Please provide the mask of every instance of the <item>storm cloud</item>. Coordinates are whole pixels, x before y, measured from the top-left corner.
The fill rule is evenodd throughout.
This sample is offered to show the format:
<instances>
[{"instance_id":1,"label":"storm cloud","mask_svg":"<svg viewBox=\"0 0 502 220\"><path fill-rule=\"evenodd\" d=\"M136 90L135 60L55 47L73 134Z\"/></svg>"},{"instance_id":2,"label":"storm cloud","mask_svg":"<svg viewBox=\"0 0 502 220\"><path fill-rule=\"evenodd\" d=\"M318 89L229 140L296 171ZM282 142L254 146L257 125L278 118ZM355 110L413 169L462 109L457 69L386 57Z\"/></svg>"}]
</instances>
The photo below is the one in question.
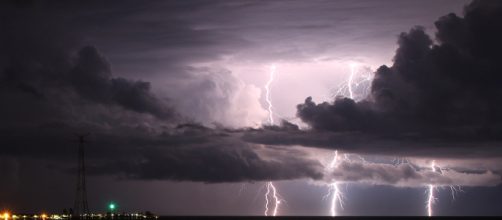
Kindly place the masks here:
<instances>
[{"instance_id":1,"label":"storm cloud","mask_svg":"<svg viewBox=\"0 0 502 220\"><path fill-rule=\"evenodd\" d=\"M91 132L93 138L89 147L90 174L116 176L128 179L157 179L182 181L225 182L275 180L306 178L320 180L324 178L324 166L304 152L285 146L274 147L262 145L303 145L365 153L457 157L467 152L479 157L500 156L500 150L471 149L469 144L484 145L474 141L483 139L491 148L498 143L497 134L501 131L500 96L500 57L495 51L500 48L501 27L488 24L499 22L501 10L498 2L474 2L466 7L464 18L451 14L437 20L437 42L431 39L423 28L417 27L400 35L393 66L381 66L375 74L370 96L365 100L357 102L348 98L317 104L310 97L297 107L298 117L313 128L305 132L292 123L258 129L238 128L260 125L266 115L258 99L263 96L257 86L246 84L227 69L203 64L212 60L225 60L230 53L244 62L269 59L273 56L295 61L305 61L315 49L296 45L285 47L281 37L270 42L283 46L263 55L252 57L272 47L256 47L263 38L250 39L238 35L236 29L218 16L200 23L196 18L205 17L212 2L199 1L195 3L172 2L159 5L150 2L143 7L153 10L151 14L139 13L129 1L118 11L106 3L93 2L82 9L77 6L55 3L4 4L5 18L1 22L4 34L0 35L0 116L4 138L0 140L3 155L25 157L46 157L67 164L73 151L67 147L75 133ZM247 2L232 3L218 2L215 6L218 10L231 9L248 14L264 6ZM282 32L296 34L312 30L327 30L331 25L329 18L324 25L313 26L309 23L298 25L281 25ZM261 18L247 18L260 25L251 27L272 30ZM153 75L163 75L153 82L143 79ZM446 145L431 155L429 149L440 145ZM96 19L109 18L103 25L96 25ZM122 63L118 69L111 65L114 60ZM192 10L191 20L182 16ZM399 145L407 145L400 151L394 151ZM44 25L34 25L36 20L43 21ZM135 60L142 65L128 65ZM249 51L242 55L234 51ZM453 139L459 142L443 144ZM150 65L162 70L153 71ZM302 2L295 3L301 10ZM214 27L214 23L227 24ZM460 149L451 153L450 148ZM277 3L269 3L277 9Z\"/></svg>"},{"instance_id":2,"label":"storm cloud","mask_svg":"<svg viewBox=\"0 0 502 220\"><path fill-rule=\"evenodd\" d=\"M275 180L305 178L322 179L322 164L297 151L267 150L262 146L244 142L224 130L204 126L216 121L226 125L241 126L251 124L261 120L264 112L258 101L261 92L255 87L245 84L225 69L185 67L183 71L167 74L178 78L171 78L173 83L165 85L171 93L162 95L154 94L151 82L119 76L103 52L93 44L88 44L90 33L95 31L90 25L95 18L88 15L86 11L73 5L44 2L26 2L26 4L2 3L6 16L0 23L5 29L0 37L0 114L2 139L0 140L2 164L8 164L12 168L8 179L15 179L17 172L10 158L43 158L55 164L51 168L66 172L73 172L74 158L75 134L90 133L87 160L89 175L108 175L126 179L172 180L179 181L225 182ZM185 23L174 22L166 34L177 33L181 35L166 40L173 48L196 42L201 46L214 44L218 39L208 32L188 30ZM194 59L217 56L213 54L205 56L204 51L194 51L188 55L177 54L178 59ZM86 6L94 9L97 15L117 12L97 9L100 4L93 2ZM169 3L166 7L173 9L187 10L188 4ZM132 44L128 49L137 49L138 53L148 45ZM183 62L166 59L166 62L178 67L183 66ZM124 38L134 43L135 35L130 33ZM75 13L70 15L64 9L75 9ZM36 20L43 21L44 25L35 25ZM234 123L239 120L243 123Z\"/></svg>"},{"instance_id":3,"label":"storm cloud","mask_svg":"<svg viewBox=\"0 0 502 220\"><path fill-rule=\"evenodd\" d=\"M445 139L480 140L498 140L502 122L500 94L502 94L500 73L502 69L500 56L502 29L498 24L502 21L502 4L497 1L475 1L465 7L464 17L451 14L441 17L435 24L437 28L436 43L426 34L423 28L417 27L399 35L398 45L392 66L381 66L375 73L370 96L365 100L357 102L347 98L338 98L333 102L316 104L309 96L303 104L298 105L298 116L315 130L339 132L355 131L372 134L392 134L399 136L407 134Z\"/></svg>"},{"instance_id":4,"label":"storm cloud","mask_svg":"<svg viewBox=\"0 0 502 220\"><path fill-rule=\"evenodd\" d=\"M85 46L78 35L78 31L66 24L55 15L43 17L37 7L26 7L22 5L15 6L7 4L4 9L7 16L2 21L2 27L6 28L0 38L1 45L0 66L0 85L2 100L5 106L2 110L2 116L8 121L14 120L21 121L19 117L25 117L30 114L14 114L21 109L21 112L32 111L38 119L58 117L65 117L65 107L76 105L76 100L82 100L79 104L86 105L86 103L108 106L116 106L132 112L149 114L164 119L174 118L174 113L167 102L158 99L150 90L150 83L144 81L112 76L111 66L101 53L93 46ZM38 19L45 21L46 25L37 26L32 22Z\"/></svg>"},{"instance_id":5,"label":"storm cloud","mask_svg":"<svg viewBox=\"0 0 502 220\"><path fill-rule=\"evenodd\" d=\"M248 142L275 145L298 145L318 147L368 155L374 155L417 158L448 158L483 160L498 160L502 157L500 135L502 126L501 101L501 87L502 57L498 52L502 47L502 29L498 24L502 22L502 4L498 1L474 1L465 7L463 18L452 13L438 19L435 23L437 29L436 38L432 39L420 25L398 36L398 46L391 67L384 65L376 70L371 87L371 92L367 98L360 101L356 101L346 97L337 97L331 102L315 103L312 97L307 97L302 104L297 105L297 116L311 127L306 130L291 127L287 124L247 131L242 138ZM461 171L448 171L442 175L413 169L408 165L393 166L389 164L345 162L331 175L337 180L401 186L418 186L427 184L450 185L456 183L467 186L500 184L500 163L493 165L481 174L466 173Z\"/></svg>"},{"instance_id":6,"label":"storm cloud","mask_svg":"<svg viewBox=\"0 0 502 220\"><path fill-rule=\"evenodd\" d=\"M363 161L357 161L343 160L327 175L327 179L331 179L331 181L362 183L376 185L390 185L400 187L422 187L431 184L437 186L495 186L502 183L502 178L498 175L490 171L486 171L479 173L471 173L461 172L451 169L443 169L436 167L434 168L438 171L434 172L430 169L420 168L408 163L396 164L375 163Z\"/></svg>"}]
</instances>

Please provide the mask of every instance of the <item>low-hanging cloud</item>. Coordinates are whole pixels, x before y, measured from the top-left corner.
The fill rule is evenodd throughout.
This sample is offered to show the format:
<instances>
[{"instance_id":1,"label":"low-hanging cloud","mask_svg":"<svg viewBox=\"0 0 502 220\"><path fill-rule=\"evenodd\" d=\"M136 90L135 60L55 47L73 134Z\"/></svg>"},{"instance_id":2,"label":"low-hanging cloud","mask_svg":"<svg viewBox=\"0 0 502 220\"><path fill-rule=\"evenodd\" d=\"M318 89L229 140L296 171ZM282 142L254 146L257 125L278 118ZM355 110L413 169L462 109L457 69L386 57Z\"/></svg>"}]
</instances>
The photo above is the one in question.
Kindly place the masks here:
<instances>
[{"instance_id":1,"label":"low-hanging cloud","mask_svg":"<svg viewBox=\"0 0 502 220\"><path fill-rule=\"evenodd\" d=\"M374 163L362 161L354 161L342 160L332 171L328 171L327 179L331 181L346 182L353 182L377 185L389 185L401 187L419 187L426 186L430 184L437 186L495 186L502 183L502 177L490 171L485 171L481 173L473 173L459 172L451 169L434 172L430 169L419 168L408 163L402 163L397 165L384 163ZM435 169L441 169L437 167Z\"/></svg>"}]
</instances>

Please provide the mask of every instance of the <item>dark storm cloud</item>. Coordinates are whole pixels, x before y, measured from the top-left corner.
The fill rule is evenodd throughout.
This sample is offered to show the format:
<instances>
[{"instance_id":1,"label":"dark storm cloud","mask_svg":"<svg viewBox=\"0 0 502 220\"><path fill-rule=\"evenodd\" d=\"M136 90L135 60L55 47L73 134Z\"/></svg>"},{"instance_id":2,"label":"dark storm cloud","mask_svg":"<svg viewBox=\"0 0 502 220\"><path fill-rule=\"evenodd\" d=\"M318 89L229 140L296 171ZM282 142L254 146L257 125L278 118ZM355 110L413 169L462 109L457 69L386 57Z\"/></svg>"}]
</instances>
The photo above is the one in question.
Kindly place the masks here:
<instances>
[{"instance_id":1,"label":"dark storm cloud","mask_svg":"<svg viewBox=\"0 0 502 220\"><path fill-rule=\"evenodd\" d=\"M428 137L412 133L399 136L392 134L370 134L358 131L352 132L339 132L312 130L296 130L294 127L284 128L280 126L274 126L261 129L250 129L243 131L242 139L247 142L259 144L274 145L298 145L323 148L328 149L334 149L361 154L386 155L400 157L422 157L445 158L500 158L502 155L502 150L499 142L490 140L483 141L479 140L474 141L461 139L455 140L446 140L440 137Z\"/></svg>"},{"instance_id":2,"label":"dark storm cloud","mask_svg":"<svg viewBox=\"0 0 502 220\"><path fill-rule=\"evenodd\" d=\"M44 158L53 161L57 169L68 173L67 165L73 163L75 150L74 133L92 133L87 156L90 174L118 176L129 179L154 179L214 182L251 181L306 178L321 179L322 164L304 156L282 151L265 152L268 159L258 153L260 147L239 141L225 133L195 124L175 127L175 123L185 120L170 105L169 101L152 94L149 82L113 76L111 63L93 46L84 46L84 40L78 36L81 30L75 30L56 18L29 14L36 6L23 7L9 12L14 16L2 21L12 29L0 37L2 50L0 54L0 101L2 105L0 116L3 122L0 128L2 135L2 155L13 157ZM36 17L48 23L47 27L30 24ZM234 85L225 85L223 89L231 91ZM12 172L9 176L16 176L15 168Z\"/></svg>"},{"instance_id":3,"label":"dark storm cloud","mask_svg":"<svg viewBox=\"0 0 502 220\"><path fill-rule=\"evenodd\" d=\"M437 22L440 46L433 46L431 40L418 28L400 37L400 49L394 66L380 69L371 99L361 102L343 98L332 103L316 104L311 98L300 107L298 115L315 129L303 132L297 125L285 122L280 126L266 126L262 129L227 129L216 126L210 128L197 123L222 122L227 125L250 118L248 113L256 110L260 89L244 84L226 68L213 68L199 65L230 58L239 62L303 61L322 56L326 60L340 58L340 54L330 56L335 50L350 56L361 52L350 46L344 48L345 42L356 42L366 51L366 41L386 38L388 34L401 29L399 17L404 13L409 17L415 6L423 8L436 2L410 1L361 1L354 4L350 1L266 1L170 1L166 2L108 1L65 2L43 1L13 1L0 3L0 154L1 190L7 205L28 197L44 198L38 201L48 206L55 194L66 198L67 177L74 174L76 148L75 133L90 133L86 147L87 171L92 177L105 175L122 179L145 180L199 181L204 183L288 180L301 178L325 181L357 182L403 186L443 185L453 183L466 186L490 186L500 183L500 176L484 170L477 173L453 173L443 175L402 165L372 164L344 160L334 172L326 172L325 167L305 149L288 146L263 146L298 144L366 153L429 156L489 158L502 155L496 142L478 142L478 133L459 140L457 134L469 134L469 123L478 119L466 118L467 127L454 125L453 131L426 132L431 126L444 124L442 115L428 115L407 121L416 114L402 107L428 104L427 94L420 92L424 88L413 72L416 65L428 72L434 60L454 64L448 71L465 75L473 61L490 78L498 45L485 55L486 45L472 45L472 38L491 45L499 35L490 36L476 35L492 27L479 26L479 15L473 15L474 24L468 24L467 19L449 15ZM49 162L49 170L65 173L59 176L37 171ZM483 102L474 102L481 110L472 107L467 110L485 116ZM188 116L200 116L195 123L178 125ZM106 184L117 186L112 180L101 184L89 185L103 192ZM452 82L437 79L438 88L448 88ZM453 6L445 1L428 11ZM465 86L464 81L452 83L455 89ZM376 32L370 20L380 22ZM407 133L397 137L392 133L397 130ZM469 10L477 10L479 2L471 5ZM141 183L138 191L144 192L145 183ZM445 137L459 141L445 143ZM448 44L457 54L445 49ZM190 200L190 209L198 209ZM159 203L155 197L147 201ZM342 32L351 37L337 35ZM448 108L439 104L435 108Z\"/></svg>"},{"instance_id":4,"label":"dark storm cloud","mask_svg":"<svg viewBox=\"0 0 502 220\"><path fill-rule=\"evenodd\" d=\"M497 143L470 142L466 143L462 141L444 143L444 140L438 140L412 136L402 137L379 135L370 135L359 132L301 131L298 127L287 122L283 121L281 126L267 126L262 129L252 129L241 131L245 134L242 137L246 142L274 145L296 145L311 146L337 150L338 154L337 162L329 166L325 165L324 182L334 182L361 183L373 185L390 185L400 187L422 187L431 184L438 186L495 186L502 183L501 170L501 165L498 161L502 156L502 151ZM436 166L436 172L432 172L428 164L424 166L423 162L390 163L386 160L376 161L371 160L375 156L379 157L410 158L433 158L439 161L446 160L447 168ZM355 153L358 157L350 157ZM367 161L363 158L371 158Z\"/></svg>"},{"instance_id":5,"label":"dark storm cloud","mask_svg":"<svg viewBox=\"0 0 502 220\"><path fill-rule=\"evenodd\" d=\"M3 3L1 25L3 30L0 39L0 102L3 106L0 110L1 156L8 158L44 158L52 161L57 169L67 172L68 163L73 164L75 145L75 133L91 133L87 157L90 174L119 176L130 179L155 179L212 182L251 181L305 178L320 179L322 167L320 163L294 151L268 150L262 147L243 142L228 133L195 124L175 126L185 119L171 107L172 103L152 93L149 82L114 76L111 64L95 46L86 46L93 26L97 24L89 14L95 13L98 18L106 14L111 18L102 25L109 25L127 17L116 15L132 8L127 4L117 11L108 7L98 9L102 3L93 2L83 6L49 2L29 2L21 5ZM216 38L210 32L187 29L183 23L161 23L169 26L165 36L159 33L171 49L185 45L198 46L211 45ZM122 35L127 42L133 42L127 49L138 50L147 46L138 43L152 43L147 39L141 39L132 32L120 33L127 27L119 25L113 30ZM169 10L193 10L190 6L205 2L197 2L197 4L167 3ZM236 90L235 80L230 82L221 79L225 94ZM217 85L207 78L208 92ZM16 169L10 169L9 177L16 175ZM214 50L202 50L201 53L214 53ZM7 164L11 167L12 162L2 160L2 164ZM219 104L227 101L220 97ZM177 54L178 57L194 55ZM189 74L188 78L197 78Z\"/></svg>"},{"instance_id":6,"label":"dark storm cloud","mask_svg":"<svg viewBox=\"0 0 502 220\"><path fill-rule=\"evenodd\" d=\"M501 86L502 57L499 52L502 47L502 26L496 24L502 23L502 4L498 1L475 1L465 7L465 14L463 18L452 14L441 17L435 24L437 28L437 44L419 27L412 28L409 32L400 34L398 41L398 46L392 67L382 66L376 71L370 95L366 100L356 102L348 98L338 98L332 103L327 102L316 104L310 97L297 106L297 116L312 127L312 131L283 133L277 131L275 140L266 131L249 134L246 138L262 143L302 144L346 149L361 152L376 152L400 155L459 156L500 156L500 135L502 131Z\"/></svg>"},{"instance_id":7,"label":"dark storm cloud","mask_svg":"<svg viewBox=\"0 0 502 220\"><path fill-rule=\"evenodd\" d=\"M133 81L120 77L116 78L112 78L111 74L110 65L106 61L98 52L94 47L85 47L79 51L77 60L75 66L71 71L71 80L78 93L84 97L100 103L111 103L118 104L127 109L142 113L149 113L164 119L171 117L173 113L158 100L150 91L150 83L141 81Z\"/></svg>"},{"instance_id":8,"label":"dark storm cloud","mask_svg":"<svg viewBox=\"0 0 502 220\"><path fill-rule=\"evenodd\" d=\"M209 183L272 180L280 180L304 178L319 179L323 178L323 166L319 161L309 158L304 152L293 150L269 149L259 145L254 145L240 141L236 138L234 133L225 130L208 128L197 124L182 124L158 134L134 131L127 138L120 134L96 136L94 150L103 154L95 157L95 163L91 163L89 169L91 174L102 175L113 175L127 179L167 180L188 181L199 181ZM109 144L116 145L105 150L95 149Z\"/></svg>"},{"instance_id":9,"label":"dark storm cloud","mask_svg":"<svg viewBox=\"0 0 502 220\"><path fill-rule=\"evenodd\" d=\"M91 131L96 138L90 146L90 166L95 167L94 174L120 175L126 178L190 180L209 182L306 178L318 179L322 177L322 165L304 155L275 149L264 150L253 143L285 144L280 132L298 133L287 144L302 143L308 145L332 147L326 141L309 139L310 133L301 132L294 124L266 127L265 138L246 132L243 142L236 131L212 129L200 125L176 128L175 124L181 120L169 101L152 93L149 82L123 77L122 71L112 71L112 67L103 54L113 54L114 59L136 72L139 68L128 66L133 61L144 67L154 63L164 63L167 78L176 75L183 83L173 80L173 90L184 91L179 96L186 96L187 109L193 114L208 115L219 111L206 109L229 106L228 102L238 90L238 80L233 79L227 70L222 74L209 69L206 77L197 78L197 74L185 74L189 63L219 59L244 47L248 49L256 45L237 35L233 26L215 27L223 18L213 12L242 10L249 14L265 5L257 4L197 1L189 2L148 3L137 9L136 3L126 2L119 7L109 2L92 2L86 5L44 2L34 2L24 5L2 4L2 22L3 33L0 37L0 76L1 92L0 97L3 107L0 111L3 132L2 153L13 156L44 157L67 162L68 155L74 153L68 146L73 133ZM403 115L393 119L396 109L407 109L397 105L404 101L387 98L383 88L391 88L400 95L411 94L408 98L422 102L419 84L409 91L398 86L403 77L392 77L415 67L406 60L421 56L432 57L432 51L445 47L446 43L429 48L431 43L419 28L402 35L395 65L387 69L392 74L385 75L386 67L379 69L373 88L373 99L358 103L348 99L337 100L335 104L316 104L310 99L299 107L299 116L317 131L354 131L358 132L391 131L393 123L410 124L409 129L416 131L414 121L406 123L408 111L401 110ZM300 59L305 55L292 46L270 52L292 60ZM363 146L367 140L381 140L379 136L364 138L337 135L345 139L346 146ZM223 94L224 97L189 99L202 96L201 91L180 88L189 84L182 80L191 81L205 93ZM271 30L271 26L252 19L247 21L238 21L261 30ZM297 28L310 31L317 28L326 29L325 25L312 26L281 25L282 31ZM378 80L385 77L392 78L384 82L389 86L378 86ZM296 10L302 11L302 2L296 2ZM286 12L267 14L273 18ZM268 131L277 132L276 138L269 135ZM200 17L208 17L207 23L200 21ZM390 136L392 144L400 141ZM426 67L431 63L419 59ZM233 118L242 119L242 113ZM382 122L389 126L382 129ZM203 106L200 111L194 105ZM464 45L461 40L457 40L459 45ZM309 12L302 17L310 17ZM445 34L445 39L453 37Z\"/></svg>"},{"instance_id":10,"label":"dark storm cloud","mask_svg":"<svg viewBox=\"0 0 502 220\"><path fill-rule=\"evenodd\" d=\"M309 159L305 156L280 151L267 153L269 160L258 153L259 147L240 141L228 132L209 128L196 124L190 124L174 127L171 121L177 121L172 109L165 107L167 103L162 102L149 92L149 84L145 82L112 77L109 65L94 47L83 47L68 65L67 71L51 78L45 78L42 83L32 80L45 70L34 68L30 72L10 67L7 63L2 85L2 102L10 104L1 110L3 121L7 122L2 127L2 154L6 155L37 158L42 157L61 162L64 168L69 161L69 155L75 153L71 150L73 133L90 131L95 138L88 148L88 162L90 174L95 174L120 176L129 179L154 179L217 182L274 180L304 178L320 179L322 175L322 165L317 161ZM30 91L16 85L31 84L37 95Z\"/></svg>"},{"instance_id":11,"label":"dark storm cloud","mask_svg":"<svg viewBox=\"0 0 502 220\"><path fill-rule=\"evenodd\" d=\"M44 9L55 10L50 7L43 7L52 4L46 3L32 3L24 5L7 4L3 3L2 14L5 15L1 22L3 30L0 39L1 44L0 67L0 83L4 102L7 107L2 115L15 112L17 108L29 108L36 104L42 110L50 108L48 117L59 117L65 113L57 111L65 108L57 105L69 105L68 100L83 98L87 100L106 105L117 105L131 111L151 114L164 119L172 117L173 112L165 103L157 99L150 90L150 83L139 80L135 81L120 77L113 77L110 65L106 59L92 46L84 46L80 35L82 30L71 25L69 21L64 19L65 15L56 9L54 14L44 12ZM67 103L55 103L63 101Z\"/></svg>"},{"instance_id":12,"label":"dark storm cloud","mask_svg":"<svg viewBox=\"0 0 502 220\"><path fill-rule=\"evenodd\" d=\"M233 182L296 179L300 178L321 179L323 175L323 166L316 160L308 159L285 152L273 152L271 160L265 159L257 153L258 147L243 143L234 143L225 141L216 143L207 143L192 145L185 143L179 147L165 146L154 148L146 146L135 155L112 162L107 161L90 168L92 174L102 174L117 175L122 178L131 179L165 180L188 181L199 181L208 183L223 182Z\"/></svg>"},{"instance_id":13,"label":"dark storm cloud","mask_svg":"<svg viewBox=\"0 0 502 220\"><path fill-rule=\"evenodd\" d=\"M2 155L35 158L45 158L57 163L54 167L62 172L73 172L73 169L68 169L68 164L73 164L76 143L71 132L81 130L85 128L92 131L91 135L88 139L86 161L90 175L108 175L126 179L192 181L198 181L210 183L273 180L281 180L307 178L319 180L323 177L323 165L317 160L310 158L305 152L289 148L269 148L240 141L235 132L209 128L196 124L186 124L177 126L173 128L167 128L160 132L153 132L148 128L114 125L112 131L106 126L97 126L77 127L68 125L58 124L53 127L45 126L37 129L18 131L11 129L2 131L5 136L2 140Z\"/></svg>"},{"instance_id":14,"label":"dark storm cloud","mask_svg":"<svg viewBox=\"0 0 502 220\"><path fill-rule=\"evenodd\" d=\"M348 98L338 98L332 103L325 102L317 104L309 97L301 104L297 106L297 115L313 129L306 131L277 127L247 131L243 137L247 141L266 144L314 146L363 154L389 155L405 157L419 157L445 159L458 158L480 160L498 160L502 155L501 144L499 134L501 130L501 70L502 28L498 24L502 22L502 4L497 1L475 1L465 8L464 18L451 14L441 17L435 24L438 30L436 34L437 44L427 35L420 26L400 35L392 67L382 66L376 71L370 95L366 100L357 102ZM460 169L446 170L440 174L405 164L398 165L373 163L347 160L342 162L325 176L338 181L361 182L372 184L387 184L397 186L422 186L428 184L440 185L493 186L501 183L500 165L489 168L480 173L470 173Z\"/></svg>"},{"instance_id":15,"label":"dark storm cloud","mask_svg":"<svg viewBox=\"0 0 502 220\"><path fill-rule=\"evenodd\" d=\"M196 99L201 97L199 90L189 88L198 80L203 81L199 73L193 74L191 65L230 59L230 66L234 61L243 62L262 62L308 60L321 54L327 54L334 51L353 51L349 48L338 48L341 42L354 39L339 38L336 33L345 32L353 33L361 46L365 40L373 40L364 30L374 30L368 24L368 18L382 18L385 22L377 24L384 29L391 27L395 29L397 24L392 18L401 13L381 13L379 9L393 6L403 8L409 11L416 7L423 8L432 3L422 3L395 1L365 1L355 4L350 1L333 2L315 1L307 3L302 1L278 1L270 2L240 1L236 2L220 1L150 1L146 3L139 3L135 1L106 1L66 2L34 1L19 5L3 3L2 12L5 16L5 31L13 39L21 37L28 42L44 42L61 47L71 47L76 51L86 45L94 45L112 63L115 76L150 82L159 99L169 98L182 107L181 111L190 112L200 122L222 121L220 115L226 114L225 110L233 107L227 105L215 106L212 99ZM206 94L219 93L220 86L216 82L213 90L208 90ZM455 2L435 7L443 10L459 3ZM225 72L216 76L225 75L229 81L238 85L238 80L234 80ZM233 96L227 94L221 102L230 103ZM239 90L226 92L232 94L241 94ZM419 17L428 17L429 10ZM152 106L149 110L158 111L158 107ZM353 20L348 18L355 14L359 14ZM128 105L140 111L147 110ZM224 87L233 88L240 87L231 85ZM207 114L214 111L223 114ZM171 91L182 91L180 95ZM255 95L250 95L248 99L254 99ZM243 125L233 122L229 125ZM379 29L379 33L389 33ZM201 120L196 117L208 117ZM26 90L33 89L27 85Z\"/></svg>"},{"instance_id":16,"label":"dark storm cloud","mask_svg":"<svg viewBox=\"0 0 502 220\"><path fill-rule=\"evenodd\" d=\"M474 1L465 8L464 18L451 14L441 17L435 24L438 30L436 34L437 44L419 27L412 28L409 32L399 35L398 46L392 67L382 66L376 71L369 97L361 102L339 96L332 102L315 103L310 96L305 101L297 106L297 116L312 128L308 130L300 130L285 123L283 125L245 131L243 139L250 142L273 145L298 145L319 147L366 155L374 155L417 158L433 158L441 160L459 160L455 168L439 173L407 164L397 165L346 160L339 163L337 167L325 175L326 180L410 187L417 187L427 185L495 186L501 183L501 164L496 162L488 167L480 164L499 161L502 156L500 136L502 121L501 83L502 57L499 52L502 46L502 27L496 24L502 23L502 4L497 1ZM480 166L481 172L471 173L465 171ZM474 160L475 164L461 162L464 160Z\"/></svg>"},{"instance_id":17,"label":"dark storm cloud","mask_svg":"<svg viewBox=\"0 0 502 220\"><path fill-rule=\"evenodd\" d=\"M81 98L101 104L108 105L118 105L127 110L143 113L148 113L164 119L172 117L174 113L162 102L155 97L150 91L150 83L141 81L134 81L119 77L113 79L108 62L92 47L83 47L74 60L70 53L67 57L57 57L64 61L56 60L54 62L37 59L27 61L19 60L14 57L7 57L0 76L4 100L8 100L14 96L18 96L16 103L5 102L6 105L10 105L7 110L23 106L17 106L37 102L41 104L53 105L62 99ZM57 116L56 112L50 116ZM63 62L59 66L57 62ZM18 43L16 42L4 42L8 43ZM58 103L67 105L69 103Z\"/></svg>"},{"instance_id":18,"label":"dark storm cloud","mask_svg":"<svg viewBox=\"0 0 502 220\"><path fill-rule=\"evenodd\" d=\"M346 98L337 99L332 103L315 104L310 97L302 104L298 105L298 116L317 130L340 131L356 131L372 133L398 133L402 134L415 132L429 136L445 138L486 138L498 140L498 134L502 131L501 90L502 77L500 77L502 56L498 53L502 47L502 28L499 24L502 20L502 4L498 1L475 1L465 8L465 15L462 19L453 14L442 17L436 22L438 45L434 43L421 27L417 27L399 36L398 46L392 67L382 66L376 71L370 96L367 100L356 102Z\"/></svg>"}]
</instances>

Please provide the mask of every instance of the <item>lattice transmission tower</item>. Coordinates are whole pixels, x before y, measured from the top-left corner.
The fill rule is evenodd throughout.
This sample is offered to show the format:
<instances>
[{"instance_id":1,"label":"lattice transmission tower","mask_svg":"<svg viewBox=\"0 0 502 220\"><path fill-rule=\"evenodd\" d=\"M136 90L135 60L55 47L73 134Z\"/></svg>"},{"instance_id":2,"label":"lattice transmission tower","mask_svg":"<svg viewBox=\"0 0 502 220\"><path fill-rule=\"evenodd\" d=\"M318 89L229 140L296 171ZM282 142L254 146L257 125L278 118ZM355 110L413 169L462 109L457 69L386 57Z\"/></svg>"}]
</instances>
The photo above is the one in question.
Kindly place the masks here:
<instances>
[{"instance_id":1,"label":"lattice transmission tower","mask_svg":"<svg viewBox=\"0 0 502 220\"><path fill-rule=\"evenodd\" d=\"M85 171L85 162L84 143L88 142L84 139L90 134L85 134L83 135L77 135L78 139L78 165L77 178L76 195L74 205L74 212L73 214L77 217L83 217L81 216L89 213L87 198L86 180Z\"/></svg>"}]
</instances>

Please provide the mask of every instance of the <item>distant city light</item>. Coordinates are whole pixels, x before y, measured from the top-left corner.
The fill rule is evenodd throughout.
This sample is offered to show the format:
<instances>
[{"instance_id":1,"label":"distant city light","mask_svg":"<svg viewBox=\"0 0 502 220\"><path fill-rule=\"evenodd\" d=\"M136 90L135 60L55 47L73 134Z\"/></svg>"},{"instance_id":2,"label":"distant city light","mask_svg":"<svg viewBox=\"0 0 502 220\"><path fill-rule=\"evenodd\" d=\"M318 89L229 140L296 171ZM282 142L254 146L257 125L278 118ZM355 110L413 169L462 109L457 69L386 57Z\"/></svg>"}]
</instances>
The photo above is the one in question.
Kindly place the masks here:
<instances>
[{"instance_id":1,"label":"distant city light","mask_svg":"<svg viewBox=\"0 0 502 220\"><path fill-rule=\"evenodd\" d=\"M0 213L0 220L14 220L22 218L22 219L37 220L71 220L72 215L57 214L53 214L43 213L39 215L36 214L30 215L13 214L9 212L5 211ZM125 217L132 217L131 220L147 219L158 219L158 216L151 214L144 214L146 215L135 213L124 213L120 214L112 213L109 216L114 217L116 216L120 218ZM107 215L105 215L98 213L90 213L86 214L79 215L82 217L89 217L89 219L94 219L96 216L100 219ZM117 204L111 203L107 205L110 210L114 210L117 208Z\"/></svg>"},{"instance_id":2,"label":"distant city light","mask_svg":"<svg viewBox=\"0 0 502 220\"><path fill-rule=\"evenodd\" d=\"M9 219L10 215L8 212L4 212L3 214L3 218L6 220Z\"/></svg>"}]
</instances>

